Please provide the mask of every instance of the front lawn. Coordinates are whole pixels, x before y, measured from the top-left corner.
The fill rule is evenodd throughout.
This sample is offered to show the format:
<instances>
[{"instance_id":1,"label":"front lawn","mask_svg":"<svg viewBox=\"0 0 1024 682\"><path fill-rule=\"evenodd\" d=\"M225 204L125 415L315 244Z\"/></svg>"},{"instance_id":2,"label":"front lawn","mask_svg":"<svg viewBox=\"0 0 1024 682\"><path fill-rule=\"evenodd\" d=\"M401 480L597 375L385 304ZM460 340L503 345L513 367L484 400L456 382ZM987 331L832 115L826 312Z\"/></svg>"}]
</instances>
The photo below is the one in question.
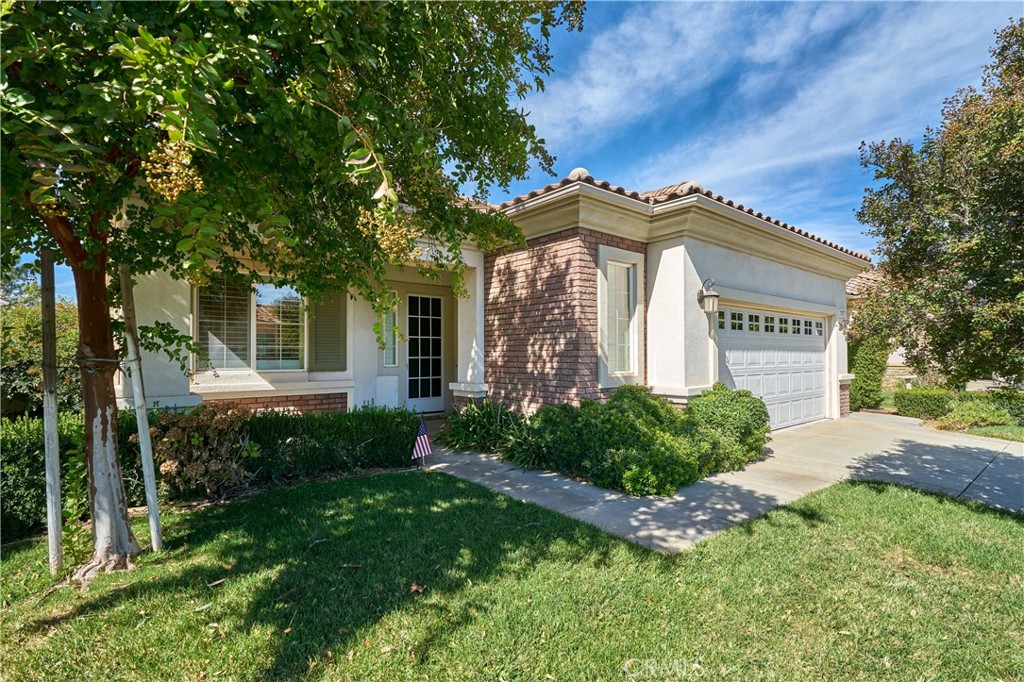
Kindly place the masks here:
<instances>
[{"instance_id":1,"label":"front lawn","mask_svg":"<svg viewBox=\"0 0 1024 682\"><path fill-rule=\"evenodd\" d=\"M167 552L140 557L135 571L98 577L85 592L65 586L46 597L45 543L39 540L3 547L2 662L5 678L50 680L281 679L558 679L678 679L699 664L703 679L1020 679L1024 672L1024 518L899 487L862 483L841 483L670 557L645 550L586 525L442 474L413 472L298 485L219 507L165 516Z\"/></svg>"},{"instance_id":2,"label":"front lawn","mask_svg":"<svg viewBox=\"0 0 1024 682\"><path fill-rule=\"evenodd\" d=\"M1001 425L999 426L990 426L970 428L966 432L970 434L985 436L1012 441L1019 441L1024 442L1024 426L1012 425Z\"/></svg>"}]
</instances>

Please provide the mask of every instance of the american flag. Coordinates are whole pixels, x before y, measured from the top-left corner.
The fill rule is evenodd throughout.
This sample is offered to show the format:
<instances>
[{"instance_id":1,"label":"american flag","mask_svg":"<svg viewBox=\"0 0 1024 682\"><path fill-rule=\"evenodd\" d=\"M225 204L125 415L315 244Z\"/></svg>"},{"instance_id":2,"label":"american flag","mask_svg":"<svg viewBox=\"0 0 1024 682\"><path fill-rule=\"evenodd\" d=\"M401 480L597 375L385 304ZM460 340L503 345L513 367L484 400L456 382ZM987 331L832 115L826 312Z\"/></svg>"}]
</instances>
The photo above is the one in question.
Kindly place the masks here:
<instances>
[{"instance_id":1,"label":"american flag","mask_svg":"<svg viewBox=\"0 0 1024 682\"><path fill-rule=\"evenodd\" d=\"M412 453L412 459L416 459L423 458L432 453L432 449L428 435L428 431L425 422L421 419Z\"/></svg>"}]
</instances>

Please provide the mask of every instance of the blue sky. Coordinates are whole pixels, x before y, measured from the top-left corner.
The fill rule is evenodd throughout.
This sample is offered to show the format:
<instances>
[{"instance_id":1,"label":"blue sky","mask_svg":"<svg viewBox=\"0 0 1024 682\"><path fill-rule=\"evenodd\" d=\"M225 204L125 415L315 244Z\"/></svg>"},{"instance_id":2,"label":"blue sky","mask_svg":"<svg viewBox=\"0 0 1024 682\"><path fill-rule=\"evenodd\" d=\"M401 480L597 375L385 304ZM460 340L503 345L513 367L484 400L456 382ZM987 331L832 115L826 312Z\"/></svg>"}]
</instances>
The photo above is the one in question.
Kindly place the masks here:
<instances>
[{"instance_id":1,"label":"blue sky","mask_svg":"<svg viewBox=\"0 0 1024 682\"><path fill-rule=\"evenodd\" d=\"M869 252L875 245L853 217L870 177L858 164L858 144L897 137L918 140L926 126L939 124L942 101L960 87L979 83L997 30L1024 13L1024 2L982 3L965 2L889 3L852 2L688 3L669 2L621 3L590 1L582 33L555 32L552 45L554 71L545 90L520 103L557 159L555 179L538 170L511 187L511 193L493 192L490 199L497 203L542 186L582 165L597 178L640 191L689 179L738 202L859 251ZM58 294L71 296L75 292L69 269L58 269Z\"/></svg>"},{"instance_id":2,"label":"blue sky","mask_svg":"<svg viewBox=\"0 0 1024 682\"><path fill-rule=\"evenodd\" d=\"M874 3L866 2L730 3L628 3L588 2L582 34L556 33L553 45L555 71L544 90L521 104L557 159L557 179L582 165L596 178L634 190L644 190L692 179L717 193L856 250L868 252L875 246L853 216L871 176L859 166L858 144L897 137L918 140L926 126L939 124L942 101L962 85L979 84L996 31L1023 13L1024 2L1004 3ZM539 171L511 188L513 197L545 185L554 179ZM490 198L497 203L510 197L496 191Z\"/></svg>"}]
</instances>

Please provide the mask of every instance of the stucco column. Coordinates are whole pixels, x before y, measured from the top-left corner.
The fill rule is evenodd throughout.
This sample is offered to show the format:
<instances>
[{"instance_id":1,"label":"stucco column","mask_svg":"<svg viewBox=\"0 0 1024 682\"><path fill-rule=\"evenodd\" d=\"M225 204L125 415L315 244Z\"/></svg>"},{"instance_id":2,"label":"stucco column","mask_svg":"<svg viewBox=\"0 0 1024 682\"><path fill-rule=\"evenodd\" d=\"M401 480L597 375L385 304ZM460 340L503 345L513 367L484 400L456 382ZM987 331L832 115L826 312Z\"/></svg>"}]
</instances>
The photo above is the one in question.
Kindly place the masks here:
<instances>
[{"instance_id":1,"label":"stucco column","mask_svg":"<svg viewBox=\"0 0 1024 682\"><path fill-rule=\"evenodd\" d=\"M449 385L457 404L463 404L468 400L474 400L486 397L488 388L484 378L484 306L485 302L484 279L484 255L477 250L463 249L463 257L467 265L464 280L467 296L457 299L457 380Z\"/></svg>"}]
</instances>

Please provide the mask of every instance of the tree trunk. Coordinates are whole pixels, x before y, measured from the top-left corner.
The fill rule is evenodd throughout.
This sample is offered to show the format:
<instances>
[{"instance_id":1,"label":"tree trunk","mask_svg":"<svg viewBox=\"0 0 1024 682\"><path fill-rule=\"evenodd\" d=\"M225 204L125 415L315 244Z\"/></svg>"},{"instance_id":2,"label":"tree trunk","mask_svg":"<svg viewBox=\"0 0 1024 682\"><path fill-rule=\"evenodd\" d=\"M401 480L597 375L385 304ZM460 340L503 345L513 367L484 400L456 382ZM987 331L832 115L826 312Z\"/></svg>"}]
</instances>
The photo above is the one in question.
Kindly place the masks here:
<instances>
[{"instance_id":1,"label":"tree trunk","mask_svg":"<svg viewBox=\"0 0 1024 682\"><path fill-rule=\"evenodd\" d=\"M114 388L114 375L118 367L113 340L106 275L105 254L91 254L92 267L85 267L84 261L70 262L76 283L80 334L79 359L85 406L85 442L90 491L94 551L91 560L75 571L75 578L86 580L101 572L129 568L129 558L142 551L130 527L117 444L117 412Z\"/></svg>"}]
</instances>

